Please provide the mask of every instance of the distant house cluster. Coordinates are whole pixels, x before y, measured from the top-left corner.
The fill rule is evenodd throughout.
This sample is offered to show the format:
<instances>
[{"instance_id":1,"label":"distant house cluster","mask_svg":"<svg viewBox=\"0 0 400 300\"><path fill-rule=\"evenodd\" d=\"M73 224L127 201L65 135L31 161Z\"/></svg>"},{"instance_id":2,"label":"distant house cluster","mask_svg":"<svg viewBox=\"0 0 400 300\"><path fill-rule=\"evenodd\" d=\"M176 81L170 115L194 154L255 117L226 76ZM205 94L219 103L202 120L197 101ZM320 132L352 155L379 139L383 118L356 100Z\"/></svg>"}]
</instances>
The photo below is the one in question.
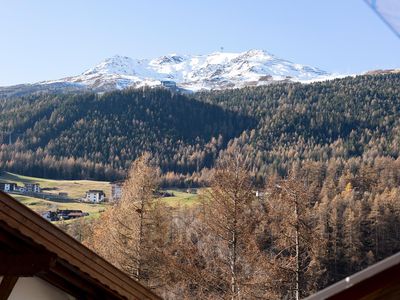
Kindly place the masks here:
<instances>
[{"instance_id":1,"label":"distant house cluster","mask_svg":"<svg viewBox=\"0 0 400 300\"><path fill-rule=\"evenodd\" d=\"M19 186L15 183L10 183L0 182L0 190L4 191L5 192L11 192L30 193L40 193L41 191L40 184L36 183L25 183L24 186Z\"/></svg>"},{"instance_id":2,"label":"distant house cluster","mask_svg":"<svg viewBox=\"0 0 400 300\"><path fill-rule=\"evenodd\" d=\"M27 192L36 193L40 193L41 191L40 185L37 183L26 183L24 188L25 188L26 193Z\"/></svg>"},{"instance_id":3,"label":"distant house cluster","mask_svg":"<svg viewBox=\"0 0 400 300\"><path fill-rule=\"evenodd\" d=\"M81 211L82 210L58 210L54 211L46 211L41 214L43 218L44 218L49 221L53 221L68 220L82 217L90 215L89 214L89 213Z\"/></svg>"}]
</instances>

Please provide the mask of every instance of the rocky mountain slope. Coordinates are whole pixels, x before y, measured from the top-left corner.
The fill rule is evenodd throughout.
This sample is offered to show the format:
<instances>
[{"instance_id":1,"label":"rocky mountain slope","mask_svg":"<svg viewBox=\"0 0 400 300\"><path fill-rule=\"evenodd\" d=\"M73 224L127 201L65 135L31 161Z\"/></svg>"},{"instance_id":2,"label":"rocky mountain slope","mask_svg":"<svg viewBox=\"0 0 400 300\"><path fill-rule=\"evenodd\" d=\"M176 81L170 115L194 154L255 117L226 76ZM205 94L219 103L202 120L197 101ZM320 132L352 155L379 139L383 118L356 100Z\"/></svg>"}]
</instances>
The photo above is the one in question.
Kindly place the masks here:
<instances>
[{"instance_id":1,"label":"rocky mountain slope","mask_svg":"<svg viewBox=\"0 0 400 300\"><path fill-rule=\"evenodd\" d=\"M293 63L275 56L263 50L250 50L242 53L233 53L217 52L206 55L182 55L172 54L152 59L134 59L118 55L107 59L79 75L56 80L46 81L34 84L13 86L0 88L0 95L20 95L28 92L85 90L106 91L131 87L154 86L166 86L170 88L192 91L233 88L238 88L246 86L255 86L268 84L278 81L288 81L305 82L318 81L333 78L334 76L317 68Z\"/></svg>"}]
</instances>

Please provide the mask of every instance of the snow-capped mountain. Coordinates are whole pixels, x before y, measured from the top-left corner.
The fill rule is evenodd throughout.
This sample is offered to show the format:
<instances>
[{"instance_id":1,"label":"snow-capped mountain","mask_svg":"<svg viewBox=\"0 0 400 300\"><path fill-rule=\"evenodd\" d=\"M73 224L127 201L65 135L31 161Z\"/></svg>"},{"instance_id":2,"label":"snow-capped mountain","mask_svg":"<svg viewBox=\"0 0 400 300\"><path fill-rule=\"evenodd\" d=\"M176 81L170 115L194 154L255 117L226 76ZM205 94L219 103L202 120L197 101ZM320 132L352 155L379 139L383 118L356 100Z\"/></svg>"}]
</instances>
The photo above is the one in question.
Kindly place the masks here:
<instances>
[{"instance_id":1,"label":"snow-capped mountain","mask_svg":"<svg viewBox=\"0 0 400 300\"><path fill-rule=\"evenodd\" d=\"M106 91L130 87L157 86L163 85L189 91L219 89L263 85L278 81L288 81L309 82L329 79L335 76L317 68L296 64L277 57L263 50L250 50L245 52L235 53L216 52L208 55L185 55L171 54L152 59L134 59L119 55L106 59L94 67L77 76L69 77L57 80L46 81L35 84L22 85L11 87L0 88L0 94L10 93L18 86L18 91L24 90L37 92L43 90L69 90L83 90ZM24 92L13 93L17 95Z\"/></svg>"},{"instance_id":2,"label":"snow-capped mountain","mask_svg":"<svg viewBox=\"0 0 400 300\"><path fill-rule=\"evenodd\" d=\"M154 86L162 85L164 81L174 82L180 88L193 91L239 87L251 85L261 85L275 81L288 80L301 82L326 79L331 75L326 72L316 68L293 63L276 57L263 50L251 50L243 53L230 53L218 52L207 55L182 55L172 54L153 59L134 59L118 55L107 59L94 67L77 76L65 78L60 80L43 82L43 84L61 82L83 85L90 88L99 89L120 89L128 87Z\"/></svg>"}]
</instances>

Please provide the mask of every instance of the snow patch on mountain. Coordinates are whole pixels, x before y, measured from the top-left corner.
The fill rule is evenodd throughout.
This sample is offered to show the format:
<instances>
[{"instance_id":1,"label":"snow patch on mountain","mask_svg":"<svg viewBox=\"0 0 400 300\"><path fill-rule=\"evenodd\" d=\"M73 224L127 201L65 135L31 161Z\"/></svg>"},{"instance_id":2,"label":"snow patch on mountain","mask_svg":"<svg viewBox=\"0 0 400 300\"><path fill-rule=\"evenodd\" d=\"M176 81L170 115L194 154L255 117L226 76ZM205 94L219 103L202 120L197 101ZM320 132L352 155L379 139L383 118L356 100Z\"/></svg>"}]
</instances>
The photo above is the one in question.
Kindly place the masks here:
<instances>
[{"instance_id":1,"label":"snow patch on mountain","mask_svg":"<svg viewBox=\"0 0 400 300\"><path fill-rule=\"evenodd\" d=\"M331 79L338 76L330 74L317 68L298 64L279 58L263 50L254 50L238 53L217 52L206 55L180 55L176 53L162 56L154 59L134 59L124 56L117 55L107 59L90 69L77 76L69 77L53 81L45 81L40 84L48 84L61 83L79 86L85 88L104 91L116 89L123 89L128 87L159 86L166 82L174 82L178 88L192 91L231 88L238 88L246 86L255 86L269 84L279 81L310 82Z\"/></svg>"}]
</instances>

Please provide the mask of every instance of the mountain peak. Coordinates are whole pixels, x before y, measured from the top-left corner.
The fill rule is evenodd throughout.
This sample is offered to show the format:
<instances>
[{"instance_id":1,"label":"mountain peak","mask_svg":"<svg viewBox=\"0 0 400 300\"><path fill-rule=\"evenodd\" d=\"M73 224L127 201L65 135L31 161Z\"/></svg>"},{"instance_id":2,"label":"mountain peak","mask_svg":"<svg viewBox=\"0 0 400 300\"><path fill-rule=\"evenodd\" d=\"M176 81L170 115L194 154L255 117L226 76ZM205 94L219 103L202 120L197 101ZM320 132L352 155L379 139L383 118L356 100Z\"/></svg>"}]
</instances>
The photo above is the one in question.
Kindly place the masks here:
<instances>
[{"instance_id":1,"label":"mountain peak","mask_svg":"<svg viewBox=\"0 0 400 300\"><path fill-rule=\"evenodd\" d=\"M184 58L181 56L175 53L170 54L166 55L165 55L152 60L151 61L150 63L154 65L160 64L158 65L171 64L176 64L180 63L184 61Z\"/></svg>"},{"instance_id":2,"label":"mountain peak","mask_svg":"<svg viewBox=\"0 0 400 300\"><path fill-rule=\"evenodd\" d=\"M135 75L134 68L135 63L133 59L129 57L119 55L115 55L111 57L104 60L98 64L94 67L81 74L84 75L90 75L98 73L118 74L127 75Z\"/></svg>"},{"instance_id":3,"label":"mountain peak","mask_svg":"<svg viewBox=\"0 0 400 300\"><path fill-rule=\"evenodd\" d=\"M268 52L268 51L260 49L251 49L245 52L244 53L250 56L264 55L265 56L274 56Z\"/></svg>"},{"instance_id":4,"label":"mountain peak","mask_svg":"<svg viewBox=\"0 0 400 300\"><path fill-rule=\"evenodd\" d=\"M178 88L191 91L234 88L263 85L281 81L293 81L306 82L329 79L330 74L316 68L293 63L275 56L264 50L255 49L242 52L216 52L204 55L181 55L174 53L169 54L152 59L133 59L127 56L115 55L104 60L92 68L75 77L70 77L54 81L43 82L44 85L53 83L66 84L102 91L131 87L154 86L164 85L163 81L173 81Z\"/></svg>"},{"instance_id":5,"label":"mountain peak","mask_svg":"<svg viewBox=\"0 0 400 300\"><path fill-rule=\"evenodd\" d=\"M114 55L102 61L112 62L116 62L127 61L133 60L129 57L120 55L116 54L117 55Z\"/></svg>"}]
</instances>

